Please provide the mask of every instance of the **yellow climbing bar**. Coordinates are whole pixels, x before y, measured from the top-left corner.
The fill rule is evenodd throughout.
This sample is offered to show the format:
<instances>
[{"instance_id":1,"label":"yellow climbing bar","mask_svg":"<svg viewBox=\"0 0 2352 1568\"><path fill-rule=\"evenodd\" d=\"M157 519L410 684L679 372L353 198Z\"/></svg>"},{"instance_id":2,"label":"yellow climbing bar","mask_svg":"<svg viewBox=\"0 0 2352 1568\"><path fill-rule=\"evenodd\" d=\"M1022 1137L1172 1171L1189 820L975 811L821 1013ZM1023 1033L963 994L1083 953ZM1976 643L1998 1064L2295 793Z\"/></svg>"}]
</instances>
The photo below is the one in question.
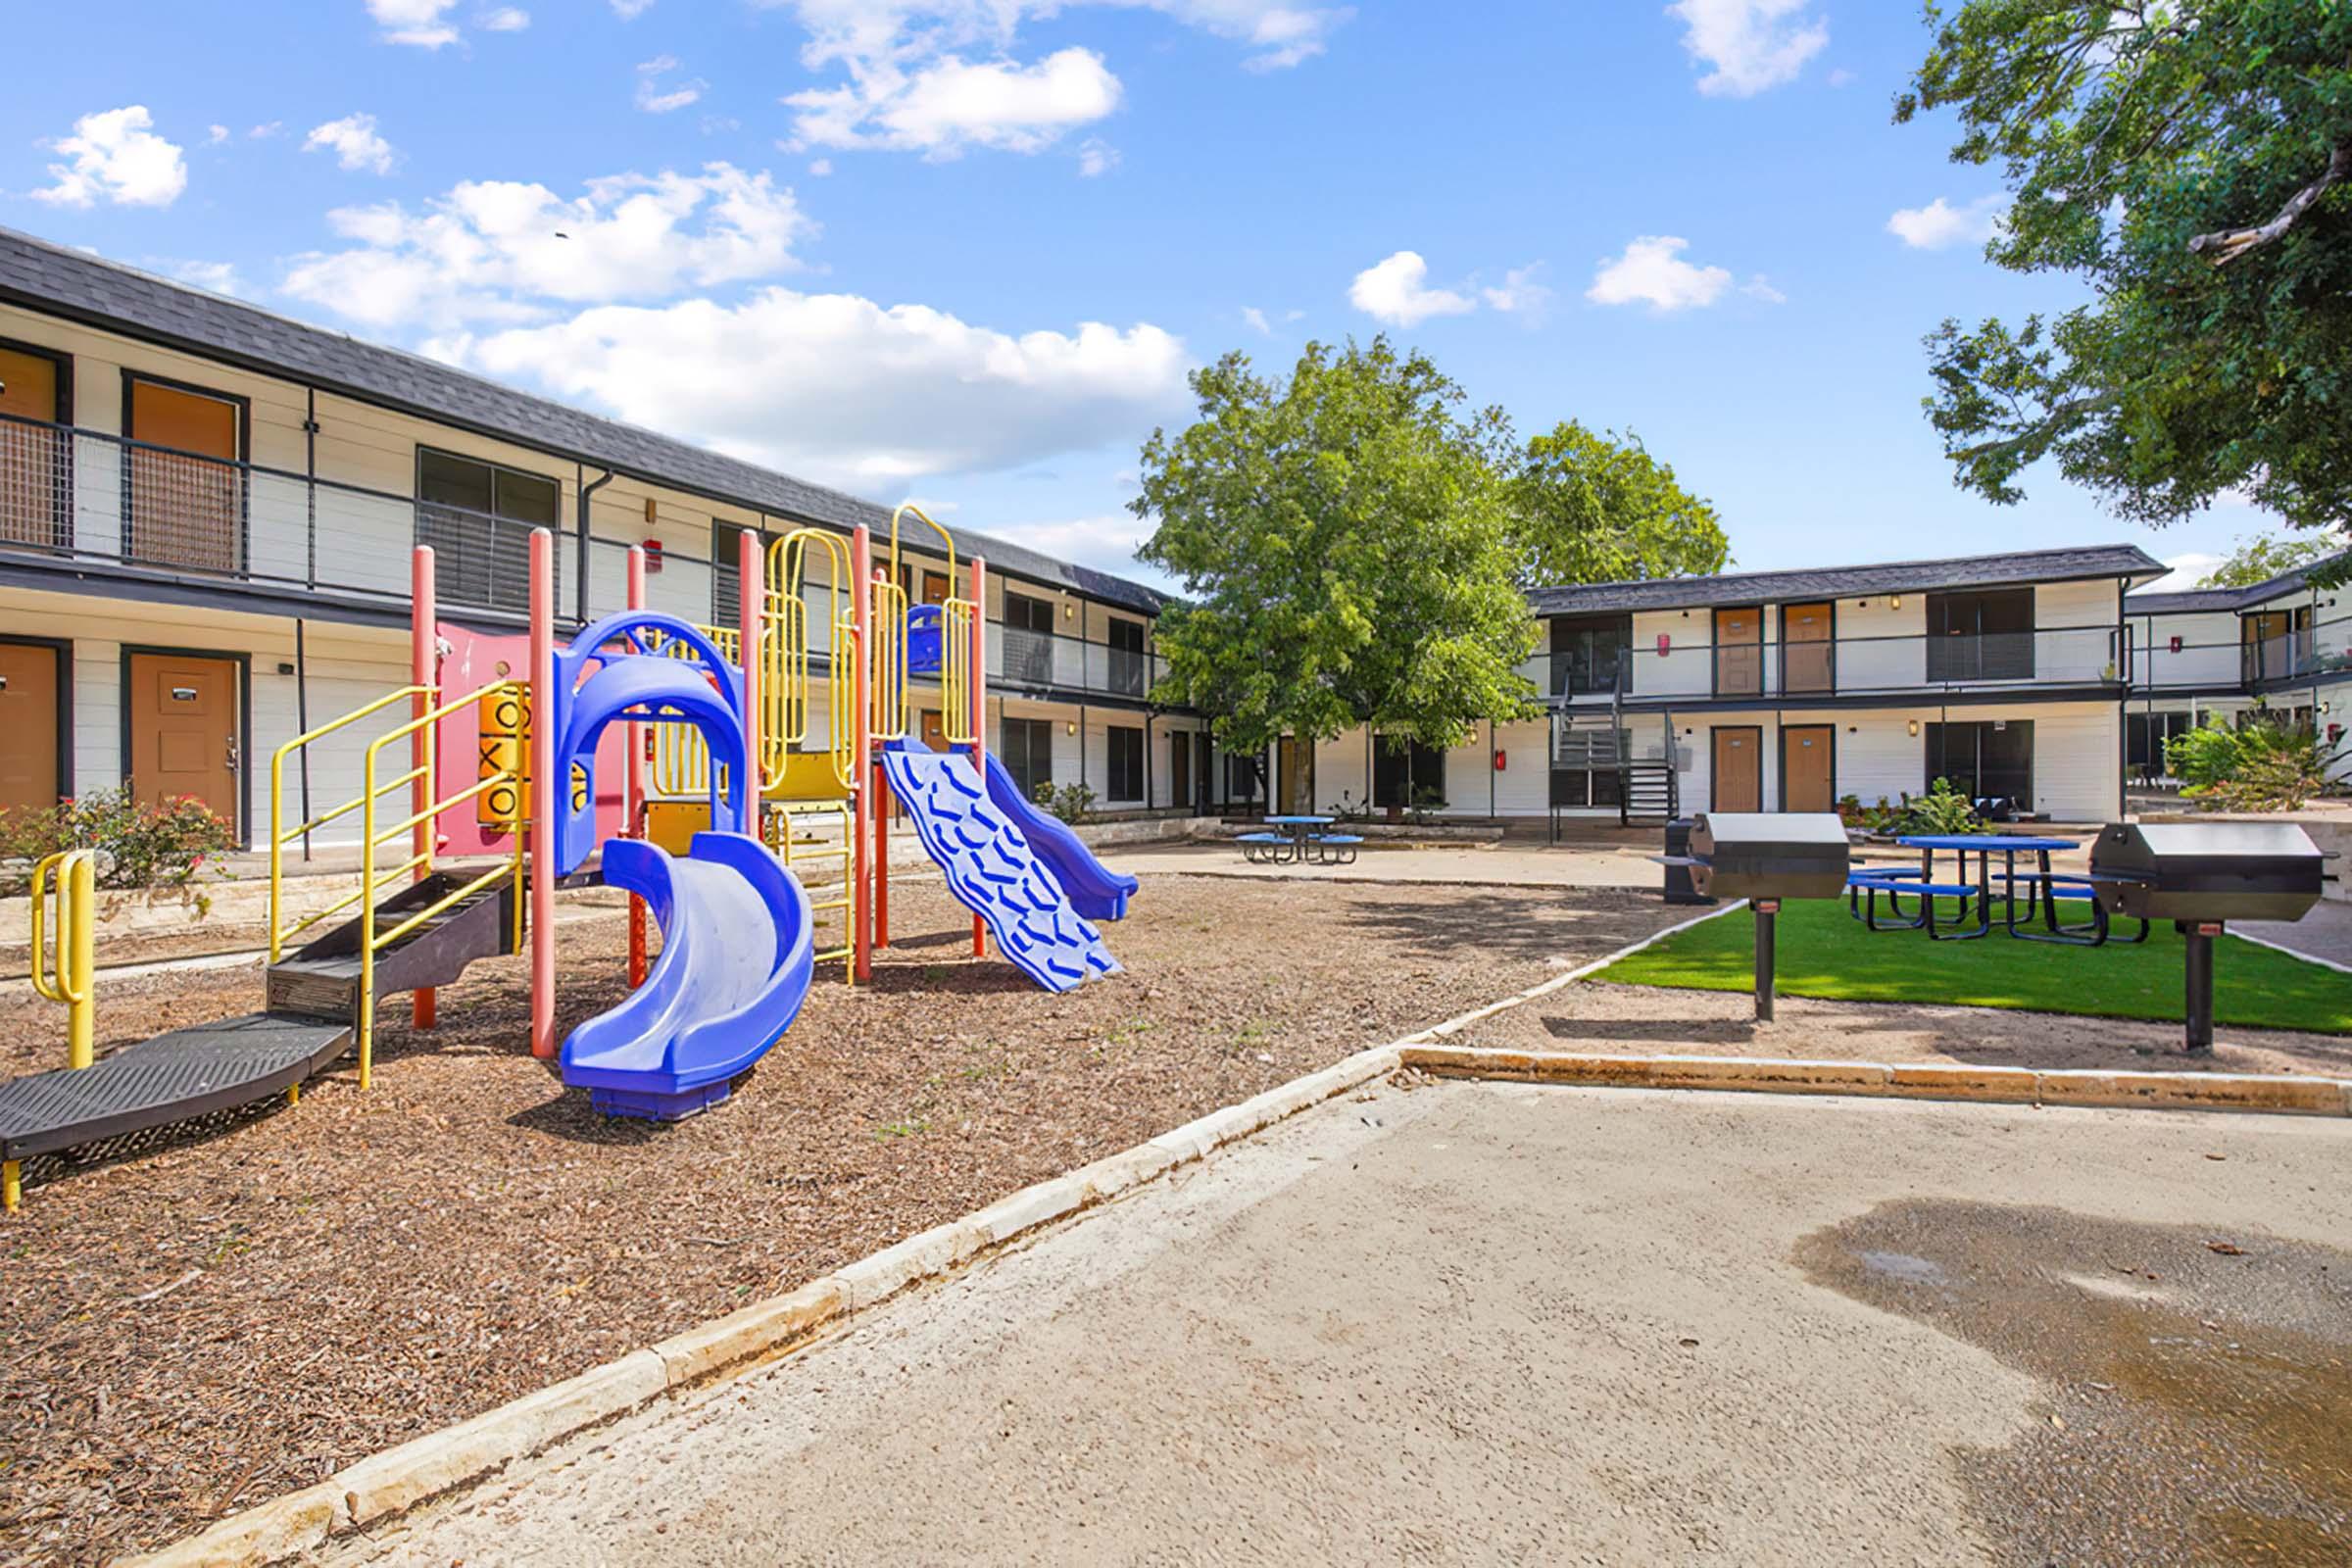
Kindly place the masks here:
<instances>
[{"instance_id":1,"label":"yellow climbing bar","mask_svg":"<svg viewBox=\"0 0 2352 1568\"><path fill-rule=\"evenodd\" d=\"M94 851L81 849L50 855L37 863L30 887L30 981L37 995L68 1007L68 1065L75 1069L91 1067L94 1055ZM56 958L49 960L45 916L53 897L56 905Z\"/></svg>"}]
</instances>

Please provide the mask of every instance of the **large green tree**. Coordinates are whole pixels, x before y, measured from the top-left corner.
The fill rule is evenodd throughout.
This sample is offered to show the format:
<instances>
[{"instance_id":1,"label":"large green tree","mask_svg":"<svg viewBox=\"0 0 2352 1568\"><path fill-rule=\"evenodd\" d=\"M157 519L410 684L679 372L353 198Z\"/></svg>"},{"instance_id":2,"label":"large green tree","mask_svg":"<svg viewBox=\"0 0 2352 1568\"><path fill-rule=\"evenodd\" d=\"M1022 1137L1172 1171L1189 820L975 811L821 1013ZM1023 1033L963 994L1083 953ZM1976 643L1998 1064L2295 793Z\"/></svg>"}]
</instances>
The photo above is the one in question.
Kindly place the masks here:
<instances>
[{"instance_id":1,"label":"large green tree","mask_svg":"<svg viewBox=\"0 0 2352 1568\"><path fill-rule=\"evenodd\" d=\"M2022 471L2043 458L2125 515L2159 524L2192 514L2232 489L2307 528L2352 521L2352 4L2345 0L1968 0L1950 12L1927 5L1934 44L1894 111L1898 123L1935 109L1957 116L1956 163L1999 166L2013 202L1986 254L2015 272L2071 274L2089 288L2084 304L2021 323L1948 321L1929 338L1935 387L1926 405L1963 485L2000 503L2018 500Z\"/></svg>"},{"instance_id":2,"label":"large green tree","mask_svg":"<svg viewBox=\"0 0 2352 1568\"><path fill-rule=\"evenodd\" d=\"M2345 548L2345 540L2331 532L2300 537L2258 536L2242 540L2229 556L2197 584L2204 588L2231 588L2255 586L2301 566L2311 565Z\"/></svg>"},{"instance_id":3,"label":"large green tree","mask_svg":"<svg viewBox=\"0 0 2352 1568\"><path fill-rule=\"evenodd\" d=\"M1517 671L1538 638L1519 581L1509 496L1510 428L1499 411L1469 409L1463 391L1420 353L1400 354L1382 337L1365 346L1309 344L1286 379L1260 377L1238 352L1193 373L1199 417L1178 432L1156 431L1143 450L1135 513L1158 525L1140 555L1179 577L1190 602L1160 618L1157 643L1169 665L1160 695L1206 711L1221 745L1238 752L1258 752L1285 733L1321 741L1367 723L1390 737L1441 747L1462 744L1481 720L1506 721L1535 711L1535 689Z\"/></svg>"},{"instance_id":4,"label":"large green tree","mask_svg":"<svg viewBox=\"0 0 2352 1568\"><path fill-rule=\"evenodd\" d=\"M1710 574L1721 571L1729 557L1729 542L1712 505L1681 488L1670 466L1655 460L1636 436L1596 433L1574 421L1563 421L1546 433L1531 438L1518 456L1513 476L1513 508L1523 583L1532 586Z\"/></svg>"}]
</instances>

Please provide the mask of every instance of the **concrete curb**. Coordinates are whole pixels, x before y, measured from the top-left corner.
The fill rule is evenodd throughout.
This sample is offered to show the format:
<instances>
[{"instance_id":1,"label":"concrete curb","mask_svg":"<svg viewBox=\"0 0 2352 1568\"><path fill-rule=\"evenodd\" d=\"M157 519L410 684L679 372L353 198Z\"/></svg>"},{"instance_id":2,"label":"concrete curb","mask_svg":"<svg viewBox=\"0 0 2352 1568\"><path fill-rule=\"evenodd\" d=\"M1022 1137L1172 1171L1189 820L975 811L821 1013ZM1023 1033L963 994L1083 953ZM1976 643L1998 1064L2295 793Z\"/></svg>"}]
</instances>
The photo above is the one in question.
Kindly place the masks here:
<instances>
[{"instance_id":1,"label":"concrete curb","mask_svg":"<svg viewBox=\"0 0 2352 1568\"><path fill-rule=\"evenodd\" d=\"M1552 977L1520 992L1439 1024L1406 1039L1405 1045L1442 1040L1472 1024L1567 987L1657 943L1708 921L1746 906L1746 900L1737 900L1662 929L1607 956Z\"/></svg>"},{"instance_id":2,"label":"concrete curb","mask_svg":"<svg viewBox=\"0 0 2352 1568\"><path fill-rule=\"evenodd\" d=\"M2064 1070L1695 1055L1594 1056L1561 1053L1526 1053L1407 1042L1401 1051L1402 1066L1439 1076L1513 1080L1584 1086L1711 1090L1775 1094L1833 1094L2015 1104L2219 1110L2246 1113L2352 1116L2352 1081L2278 1075Z\"/></svg>"},{"instance_id":3,"label":"concrete curb","mask_svg":"<svg viewBox=\"0 0 2352 1568\"><path fill-rule=\"evenodd\" d=\"M779 1357L876 1303L1155 1179L1171 1169L1399 1068L1401 1045L1363 1050L1334 1065L1181 1126L1124 1152L1015 1193L978 1211L906 1239L783 1296L755 1303L451 1427L360 1460L324 1481L243 1511L162 1550L129 1561L128 1568L203 1568L270 1563L318 1549L339 1534L370 1526L591 1428L617 1419L679 1388Z\"/></svg>"}]
</instances>

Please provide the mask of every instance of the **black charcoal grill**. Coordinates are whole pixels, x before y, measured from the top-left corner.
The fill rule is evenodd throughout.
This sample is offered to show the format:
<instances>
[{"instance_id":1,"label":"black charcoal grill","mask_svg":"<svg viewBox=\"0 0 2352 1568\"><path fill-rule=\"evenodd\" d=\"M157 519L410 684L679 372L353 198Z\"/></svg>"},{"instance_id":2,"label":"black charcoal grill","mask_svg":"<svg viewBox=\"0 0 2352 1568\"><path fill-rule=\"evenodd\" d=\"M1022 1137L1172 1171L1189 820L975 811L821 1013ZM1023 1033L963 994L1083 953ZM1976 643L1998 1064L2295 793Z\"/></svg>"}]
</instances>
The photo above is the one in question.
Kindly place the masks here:
<instances>
[{"instance_id":1,"label":"black charcoal grill","mask_svg":"<svg viewBox=\"0 0 2352 1568\"><path fill-rule=\"evenodd\" d=\"M1696 896L1707 900L1747 899L1755 917L1755 1016L1762 1022L1774 1017L1776 915L1784 899L1836 899L1843 897L1851 863L1843 821L1834 813L1726 813L1699 814L1690 825L1688 855L1659 857L1665 865L1687 869Z\"/></svg>"},{"instance_id":2,"label":"black charcoal grill","mask_svg":"<svg viewBox=\"0 0 2352 1568\"><path fill-rule=\"evenodd\" d=\"M2198 1054L2212 1050L2214 940L2231 919L2296 922L2321 899L2325 858L2302 828L2291 824L2219 822L2165 824L2113 823L2103 828L2090 853L2090 876L2101 904L2113 914L2147 920L2171 919L2184 939L2186 1051Z\"/></svg>"}]
</instances>

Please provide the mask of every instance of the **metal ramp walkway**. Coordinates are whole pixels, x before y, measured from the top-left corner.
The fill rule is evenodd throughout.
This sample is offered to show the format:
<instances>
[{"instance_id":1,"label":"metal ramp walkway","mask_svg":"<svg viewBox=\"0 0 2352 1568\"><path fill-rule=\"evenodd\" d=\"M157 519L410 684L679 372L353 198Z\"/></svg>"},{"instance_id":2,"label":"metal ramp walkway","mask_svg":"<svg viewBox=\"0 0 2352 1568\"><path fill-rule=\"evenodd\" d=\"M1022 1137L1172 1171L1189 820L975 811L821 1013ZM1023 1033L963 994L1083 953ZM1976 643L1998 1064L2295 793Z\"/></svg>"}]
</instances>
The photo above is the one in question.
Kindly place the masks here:
<instances>
[{"instance_id":1,"label":"metal ramp walkway","mask_svg":"<svg viewBox=\"0 0 2352 1568\"><path fill-rule=\"evenodd\" d=\"M167 1032L78 1069L70 1067L0 1082L0 1158L11 1162L201 1118L285 1092L333 1064L354 1047L359 999L361 917L355 917L268 968L266 1011ZM477 958L514 952L514 906L511 887L503 883L456 902L378 953L373 974L375 998L454 982ZM462 884L452 875L436 873L379 903L374 918L393 922L435 902Z\"/></svg>"}]
</instances>

